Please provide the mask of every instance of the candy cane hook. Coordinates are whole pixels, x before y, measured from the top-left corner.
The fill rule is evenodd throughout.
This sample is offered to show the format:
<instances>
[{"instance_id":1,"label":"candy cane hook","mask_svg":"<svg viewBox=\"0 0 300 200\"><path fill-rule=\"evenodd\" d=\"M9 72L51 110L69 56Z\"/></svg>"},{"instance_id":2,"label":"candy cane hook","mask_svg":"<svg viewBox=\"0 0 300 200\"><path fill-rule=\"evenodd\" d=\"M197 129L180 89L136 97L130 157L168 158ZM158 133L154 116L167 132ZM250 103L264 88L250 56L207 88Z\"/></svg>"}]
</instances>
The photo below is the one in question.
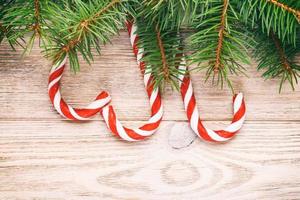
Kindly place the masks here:
<instances>
[{"instance_id":1,"label":"candy cane hook","mask_svg":"<svg viewBox=\"0 0 300 200\"><path fill-rule=\"evenodd\" d=\"M80 109L71 107L71 106L67 104L61 96L60 89L60 80L62 77L63 72L66 64L67 57L65 57L63 61L53 66L50 72L49 78L48 89L49 96L52 103L59 114L65 118L73 120L86 120L88 119L100 111L103 107L109 103L111 99L108 93L104 91L99 94L94 101L87 106L87 107Z\"/></svg>"},{"instance_id":2,"label":"candy cane hook","mask_svg":"<svg viewBox=\"0 0 300 200\"><path fill-rule=\"evenodd\" d=\"M132 129L124 127L121 123L117 118L114 110L112 106L108 106L104 107L101 113L108 127L114 134L123 139L127 141L135 141L142 140L148 137L154 133L158 128L160 124L162 117L163 113L163 109L161 101L161 97L158 89L154 89L152 82L153 78L151 74L147 72L147 69L145 69L145 62L140 61L143 56L143 49L137 47L138 37L136 33L137 26L130 22L126 23L129 34L132 47L142 74L143 74L144 78L144 82L150 102L151 110L151 117L146 124L138 128Z\"/></svg>"},{"instance_id":3,"label":"candy cane hook","mask_svg":"<svg viewBox=\"0 0 300 200\"><path fill-rule=\"evenodd\" d=\"M245 118L246 108L244 98L242 93L239 93L233 96L233 119L230 125L226 128L222 130L212 130L205 127L200 120L198 110L196 105L196 101L190 77L188 73L185 61L183 60L179 67L180 70L185 73L179 75L179 82L181 94L183 99L184 103L185 110L192 129L198 136L206 141L213 142L223 142L228 140L232 138L241 128L244 122Z\"/></svg>"}]
</instances>

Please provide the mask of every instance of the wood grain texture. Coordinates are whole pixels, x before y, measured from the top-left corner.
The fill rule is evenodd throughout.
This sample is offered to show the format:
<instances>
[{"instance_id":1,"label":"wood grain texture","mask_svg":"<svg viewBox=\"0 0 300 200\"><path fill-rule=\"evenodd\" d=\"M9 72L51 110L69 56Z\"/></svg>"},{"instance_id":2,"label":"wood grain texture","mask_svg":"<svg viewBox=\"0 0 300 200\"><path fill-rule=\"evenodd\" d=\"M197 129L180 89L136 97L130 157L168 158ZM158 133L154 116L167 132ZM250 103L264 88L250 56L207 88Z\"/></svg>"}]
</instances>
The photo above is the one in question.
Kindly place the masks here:
<instances>
[{"instance_id":1,"label":"wood grain texture","mask_svg":"<svg viewBox=\"0 0 300 200\"><path fill-rule=\"evenodd\" d=\"M247 66L249 78L243 77L233 77L235 88L245 93L248 108L246 124L238 136L228 143L219 145L205 143L195 137L186 121L182 100L177 92L166 89L163 95L163 102L165 106L164 120L158 132L148 140L136 143L123 142L112 136L99 115L89 122L75 123L62 119L53 109L47 95L47 82L50 65L41 55L37 46L33 50L32 54L24 59L20 59L20 51L14 52L9 49L8 45L4 44L0 48L0 102L1 106L0 119L0 199L166 199L299 199L300 192L300 87L291 93L287 85L282 94L278 94L278 80L264 81L260 77L261 72L255 72L255 64ZM97 56L91 68L83 63L81 72L76 75L67 70L62 82L62 93L66 100L74 106L83 106L93 99L100 90L107 90L111 95L119 117L128 126L137 127L150 117L148 101L141 77L130 48L127 33L122 32L120 36L116 37L111 45L104 47L101 56ZM231 93L227 90L222 91L204 83L203 73L193 73L192 79L201 115L207 125L213 128L223 127L228 124L231 117Z\"/></svg>"}]
</instances>

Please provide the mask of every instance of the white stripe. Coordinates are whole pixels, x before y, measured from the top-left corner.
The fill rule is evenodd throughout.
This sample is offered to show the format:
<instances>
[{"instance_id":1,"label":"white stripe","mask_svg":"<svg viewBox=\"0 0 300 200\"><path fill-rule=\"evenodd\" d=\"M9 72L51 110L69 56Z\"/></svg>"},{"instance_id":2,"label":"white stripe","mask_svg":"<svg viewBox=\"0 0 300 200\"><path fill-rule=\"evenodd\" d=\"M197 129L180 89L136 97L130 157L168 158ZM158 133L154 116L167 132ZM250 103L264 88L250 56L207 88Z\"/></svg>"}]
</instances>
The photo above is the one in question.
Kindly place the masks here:
<instances>
[{"instance_id":1,"label":"white stripe","mask_svg":"<svg viewBox=\"0 0 300 200\"><path fill-rule=\"evenodd\" d=\"M189 102L191 99L191 97L193 93L192 84L191 86L191 81L189 81L189 86L185 96L184 99L185 110L187 111L188 106Z\"/></svg>"},{"instance_id":2,"label":"white stripe","mask_svg":"<svg viewBox=\"0 0 300 200\"><path fill-rule=\"evenodd\" d=\"M151 76L151 73L149 73L150 71L148 70L151 70L147 67L146 67L144 75L144 84L146 88L148 85L149 80Z\"/></svg>"},{"instance_id":3,"label":"white stripe","mask_svg":"<svg viewBox=\"0 0 300 200\"><path fill-rule=\"evenodd\" d=\"M179 68L178 68L181 73L178 75L179 86L181 87L182 83L183 80L185 75L183 74L186 73L186 67L184 66L179 66Z\"/></svg>"},{"instance_id":4,"label":"white stripe","mask_svg":"<svg viewBox=\"0 0 300 200\"><path fill-rule=\"evenodd\" d=\"M198 126L199 116L198 111L196 107L194 107L194 110L191 117L190 123L191 127L198 136L200 136L199 132L198 131Z\"/></svg>"},{"instance_id":5,"label":"white stripe","mask_svg":"<svg viewBox=\"0 0 300 200\"><path fill-rule=\"evenodd\" d=\"M110 128L109 124L108 115L109 110L109 106L105 106L102 110L102 114L108 128Z\"/></svg>"},{"instance_id":6,"label":"white stripe","mask_svg":"<svg viewBox=\"0 0 300 200\"><path fill-rule=\"evenodd\" d=\"M242 92L241 94L240 92L236 97L234 103L234 114L236 114L240 108L242 104L243 96Z\"/></svg>"},{"instance_id":7,"label":"white stripe","mask_svg":"<svg viewBox=\"0 0 300 200\"><path fill-rule=\"evenodd\" d=\"M205 128L208 134L213 140L221 142L229 140L231 138L225 138L218 135L217 133L210 129Z\"/></svg>"},{"instance_id":8,"label":"white stripe","mask_svg":"<svg viewBox=\"0 0 300 200\"><path fill-rule=\"evenodd\" d=\"M140 64L140 60L142 59L144 50L143 48L139 49L138 48L138 53L136 57L137 57L138 64Z\"/></svg>"},{"instance_id":9,"label":"white stripe","mask_svg":"<svg viewBox=\"0 0 300 200\"><path fill-rule=\"evenodd\" d=\"M59 62L54 65L51 69L50 74L51 74L55 71L59 69L64 66L67 60L67 56L66 55L62 62Z\"/></svg>"},{"instance_id":10,"label":"white stripe","mask_svg":"<svg viewBox=\"0 0 300 200\"><path fill-rule=\"evenodd\" d=\"M128 136L128 135L124 129L122 125L119 121L119 120L116 119L116 126L119 136L123 139L127 141L138 141L134 139Z\"/></svg>"},{"instance_id":11,"label":"white stripe","mask_svg":"<svg viewBox=\"0 0 300 200\"><path fill-rule=\"evenodd\" d=\"M238 131L242 127L245 120L245 114L241 119L233 123L223 130L225 131L233 133L234 132Z\"/></svg>"},{"instance_id":12,"label":"white stripe","mask_svg":"<svg viewBox=\"0 0 300 200\"><path fill-rule=\"evenodd\" d=\"M61 95L59 91L57 91L57 93L55 95L54 99L53 104L55 108L59 114L66 118L64 114L63 115L62 111L60 107Z\"/></svg>"},{"instance_id":13,"label":"white stripe","mask_svg":"<svg viewBox=\"0 0 300 200\"><path fill-rule=\"evenodd\" d=\"M156 99L158 94L158 90L156 88L151 94L150 98L150 102L151 108L154 103Z\"/></svg>"},{"instance_id":14,"label":"white stripe","mask_svg":"<svg viewBox=\"0 0 300 200\"><path fill-rule=\"evenodd\" d=\"M106 97L107 98L97 100L89 104L86 108L87 109L98 109L102 107L107 104L107 103L111 101L111 97L110 96Z\"/></svg>"},{"instance_id":15,"label":"white stripe","mask_svg":"<svg viewBox=\"0 0 300 200\"><path fill-rule=\"evenodd\" d=\"M133 130L135 131L135 132L140 135L146 137L152 135L156 130L157 129L150 131L145 131L138 128Z\"/></svg>"},{"instance_id":16,"label":"white stripe","mask_svg":"<svg viewBox=\"0 0 300 200\"><path fill-rule=\"evenodd\" d=\"M78 120L88 120L88 118L84 118L78 115L72 107L68 105L69 110L72 116Z\"/></svg>"},{"instance_id":17,"label":"white stripe","mask_svg":"<svg viewBox=\"0 0 300 200\"><path fill-rule=\"evenodd\" d=\"M49 83L48 88L48 92L52 87L53 85L60 81L60 80L62 76L61 74L60 76L55 79Z\"/></svg>"},{"instance_id":18,"label":"white stripe","mask_svg":"<svg viewBox=\"0 0 300 200\"><path fill-rule=\"evenodd\" d=\"M134 24L132 26L130 39L132 47L133 45L134 47L134 42L136 38L136 33L135 33L137 28L136 27Z\"/></svg>"},{"instance_id":19,"label":"white stripe","mask_svg":"<svg viewBox=\"0 0 300 200\"><path fill-rule=\"evenodd\" d=\"M163 107L161 106L158 112L148 120L148 123L154 123L160 120L163 114Z\"/></svg>"}]
</instances>

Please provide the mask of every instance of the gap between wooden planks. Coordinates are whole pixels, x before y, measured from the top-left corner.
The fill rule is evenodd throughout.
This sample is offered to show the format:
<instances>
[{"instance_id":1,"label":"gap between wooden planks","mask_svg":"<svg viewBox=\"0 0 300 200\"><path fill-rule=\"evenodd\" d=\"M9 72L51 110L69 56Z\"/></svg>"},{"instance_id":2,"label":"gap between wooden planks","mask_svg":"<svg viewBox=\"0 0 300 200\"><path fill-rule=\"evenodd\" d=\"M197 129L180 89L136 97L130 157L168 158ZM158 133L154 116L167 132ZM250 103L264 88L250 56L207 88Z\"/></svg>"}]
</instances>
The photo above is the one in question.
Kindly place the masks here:
<instances>
[{"instance_id":1,"label":"gap between wooden planks","mask_svg":"<svg viewBox=\"0 0 300 200\"><path fill-rule=\"evenodd\" d=\"M36 45L31 55L23 60L20 59L20 51L12 52L7 45L1 45L0 50L0 102L2 109L0 116L0 199L200 199L254 199L294 199L300 196L299 144L300 140L300 91L298 86L295 92L290 92L288 85L282 94L278 94L278 80L264 81L255 70L255 64L247 66L249 78L241 77L233 77L235 89L245 92L248 109L246 125L239 135L227 144L215 145L204 143L197 139L190 144L183 140L193 135L187 123L181 98L177 92L167 89L162 96L165 109L164 120L158 133L148 140L133 144L120 141L111 135L99 115L95 117L93 122L75 123L64 121L53 109L47 95L47 82L50 65L41 55ZM83 106L93 99L100 90L106 90L110 92L119 117L128 126L138 126L149 118L149 105L141 77L132 52L127 34L123 31L120 36L115 38L112 45L104 47L101 56L97 56L91 68L83 63L80 74L75 75L66 70L62 83L62 92L67 101L75 106ZM231 93L227 90L221 91L204 82L203 72L191 76L202 118L212 127L223 127L231 118ZM173 144L182 145L186 148L175 149Z\"/></svg>"}]
</instances>

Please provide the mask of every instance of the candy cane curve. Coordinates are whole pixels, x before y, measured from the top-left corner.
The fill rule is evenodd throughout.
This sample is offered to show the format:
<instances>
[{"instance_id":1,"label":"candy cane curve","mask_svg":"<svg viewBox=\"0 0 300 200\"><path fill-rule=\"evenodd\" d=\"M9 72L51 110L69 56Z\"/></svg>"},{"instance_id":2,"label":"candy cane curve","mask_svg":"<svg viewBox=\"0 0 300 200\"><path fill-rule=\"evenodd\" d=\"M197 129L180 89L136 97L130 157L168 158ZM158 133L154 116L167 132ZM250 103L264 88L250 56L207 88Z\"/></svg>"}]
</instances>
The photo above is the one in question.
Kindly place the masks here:
<instances>
[{"instance_id":1,"label":"candy cane curve","mask_svg":"<svg viewBox=\"0 0 300 200\"><path fill-rule=\"evenodd\" d=\"M117 118L114 110L112 106L107 106L102 109L101 113L104 119L106 124L111 131L117 136L124 140L129 141L137 141L142 140L148 137L154 133L158 128L162 119L163 113L163 109L161 100L161 96L157 88L154 88L152 83L153 77L149 72L145 66L145 63L141 59L143 56L143 49L138 47L137 42L138 44L138 35L136 34L137 26L127 20L126 24L134 54L135 54L137 62L139 66L144 79L144 84L146 88L148 96L150 100L151 112L151 118L147 122L147 123L142 126L138 128L132 129L124 127L121 123Z\"/></svg>"},{"instance_id":2,"label":"candy cane curve","mask_svg":"<svg viewBox=\"0 0 300 200\"><path fill-rule=\"evenodd\" d=\"M87 107L79 109L80 108L74 108L67 104L61 96L60 89L60 81L62 77L63 72L66 65L67 57L65 57L62 62L60 62L54 65L53 66L50 72L48 86L48 93L51 101L58 113L65 118L73 120L88 120L88 119L96 114L105 106L111 101L111 98L108 93L104 91L99 94L94 101L87 106Z\"/></svg>"},{"instance_id":3,"label":"candy cane curve","mask_svg":"<svg viewBox=\"0 0 300 200\"><path fill-rule=\"evenodd\" d=\"M223 130L212 130L205 127L200 120L198 110L196 105L196 101L191 81L190 77L187 71L185 60L183 59L179 67L179 69L182 73L178 76L179 80L179 84L181 93L184 103L185 110L192 129L199 137L206 141L213 142L224 142L234 137L237 132L241 129L245 119L246 107L243 94L241 93L235 94L233 98L233 113L234 115L231 124Z\"/></svg>"}]
</instances>

